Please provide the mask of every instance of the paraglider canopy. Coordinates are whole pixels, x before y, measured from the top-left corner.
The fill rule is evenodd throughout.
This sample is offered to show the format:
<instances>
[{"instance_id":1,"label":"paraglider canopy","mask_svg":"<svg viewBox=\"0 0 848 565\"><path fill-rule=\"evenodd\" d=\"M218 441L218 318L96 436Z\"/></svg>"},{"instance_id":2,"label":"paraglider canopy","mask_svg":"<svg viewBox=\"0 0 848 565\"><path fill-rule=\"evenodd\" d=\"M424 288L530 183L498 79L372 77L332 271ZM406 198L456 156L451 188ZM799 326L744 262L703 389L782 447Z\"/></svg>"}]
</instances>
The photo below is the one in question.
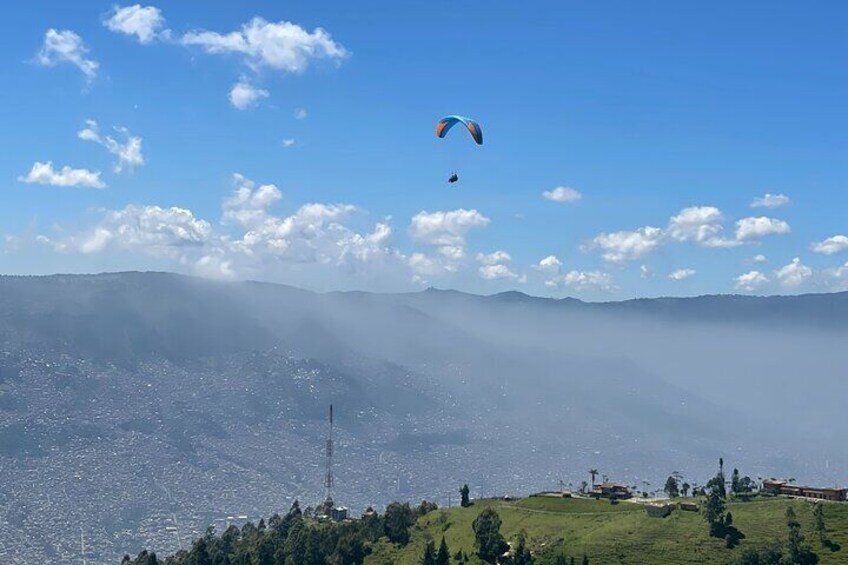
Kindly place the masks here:
<instances>
[{"instance_id":1,"label":"paraglider canopy","mask_svg":"<svg viewBox=\"0 0 848 565\"><path fill-rule=\"evenodd\" d=\"M450 115L441 119L436 126L436 135L440 138L444 138L452 127L458 123L462 123L467 129L474 140L479 145L483 144L482 130L479 124L470 118L458 115Z\"/></svg>"},{"instance_id":2,"label":"paraglider canopy","mask_svg":"<svg viewBox=\"0 0 848 565\"><path fill-rule=\"evenodd\" d=\"M450 183L454 183L458 181L458 176L455 172L449 177L448 182Z\"/></svg>"}]
</instances>

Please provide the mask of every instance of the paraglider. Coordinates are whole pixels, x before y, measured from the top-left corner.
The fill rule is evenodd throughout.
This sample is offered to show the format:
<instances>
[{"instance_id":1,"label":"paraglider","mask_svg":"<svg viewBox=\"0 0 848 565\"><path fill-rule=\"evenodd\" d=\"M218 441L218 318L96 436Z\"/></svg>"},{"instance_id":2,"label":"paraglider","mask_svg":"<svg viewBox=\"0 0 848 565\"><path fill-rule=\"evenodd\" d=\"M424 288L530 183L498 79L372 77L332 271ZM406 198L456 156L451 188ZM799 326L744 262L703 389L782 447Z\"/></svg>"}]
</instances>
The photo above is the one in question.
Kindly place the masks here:
<instances>
[{"instance_id":1,"label":"paraglider","mask_svg":"<svg viewBox=\"0 0 848 565\"><path fill-rule=\"evenodd\" d=\"M437 137L444 138L447 134L457 123L461 123L467 130L477 145L482 145L483 141L482 133L482 129L476 121L466 117L458 115L450 115L441 119L437 124L435 129ZM451 184L457 182L459 178L456 172L453 172L447 181Z\"/></svg>"},{"instance_id":2,"label":"paraglider","mask_svg":"<svg viewBox=\"0 0 848 565\"><path fill-rule=\"evenodd\" d=\"M479 145L483 144L482 130L479 124L473 120L464 116L454 115L450 115L441 119L436 126L436 135L440 138L444 138L453 126L458 123L462 123L466 127L474 141Z\"/></svg>"}]
</instances>

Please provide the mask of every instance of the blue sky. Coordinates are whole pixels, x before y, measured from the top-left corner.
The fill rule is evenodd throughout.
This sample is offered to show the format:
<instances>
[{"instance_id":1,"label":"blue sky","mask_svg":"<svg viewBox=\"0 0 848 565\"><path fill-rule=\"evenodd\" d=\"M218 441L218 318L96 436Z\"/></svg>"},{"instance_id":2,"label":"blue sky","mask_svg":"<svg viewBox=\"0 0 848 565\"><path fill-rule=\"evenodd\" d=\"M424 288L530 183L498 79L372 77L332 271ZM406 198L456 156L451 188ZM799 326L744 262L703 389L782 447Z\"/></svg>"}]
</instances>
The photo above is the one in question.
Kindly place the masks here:
<instances>
[{"instance_id":1,"label":"blue sky","mask_svg":"<svg viewBox=\"0 0 848 565\"><path fill-rule=\"evenodd\" d=\"M0 64L5 89L0 89L0 272L15 274L157 269L221 278L269 280L320 289L413 290L431 285L487 293L516 289L529 293L606 300L643 296L739 292L769 294L848 289L848 80L843 2L817 3L814 11L800 3L558 2L413 2L270 2L160 2L140 4L33 2L11 6ZM458 128L442 141L432 133L437 118L454 112L472 116L482 124L486 143L479 148ZM455 168L461 179L455 186L445 181Z\"/></svg>"}]
</instances>

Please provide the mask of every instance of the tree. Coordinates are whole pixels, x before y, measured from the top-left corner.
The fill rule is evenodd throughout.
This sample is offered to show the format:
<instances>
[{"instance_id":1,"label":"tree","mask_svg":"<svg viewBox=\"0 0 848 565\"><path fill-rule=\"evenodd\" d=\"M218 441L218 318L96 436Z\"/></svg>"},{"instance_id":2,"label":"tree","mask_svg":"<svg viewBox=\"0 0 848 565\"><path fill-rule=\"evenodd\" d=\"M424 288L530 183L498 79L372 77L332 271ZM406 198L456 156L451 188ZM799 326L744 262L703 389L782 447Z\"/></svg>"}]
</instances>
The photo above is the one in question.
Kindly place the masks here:
<instances>
[{"instance_id":1,"label":"tree","mask_svg":"<svg viewBox=\"0 0 848 565\"><path fill-rule=\"evenodd\" d=\"M587 490L588 484L586 481L581 481L580 492L585 494Z\"/></svg>"},{"instance_id":2,"label":"tree","mask_svg":"<svg viewBox=\"0 0 848 565\"><path fill-rule=\"evenodd\" d=\"M423 500L417 508L416 511L417 516L423 516L427 514L432 511L438 510L438 506L435 503L426 501L427 500Z\"/></svg>"},{"instance_id":3,"label":"tree","mask_svg":"<svg viewBox=\"0 0 848 565\"><path fill-rule=\"evenodd\" d=\"M448 547L445 539L443 535L436 558L436 565L450 565L450 555Z\"/></svg>"},{"instance_id":4,"label":"tree","mask_svg":"<svg viewBox=\"0 0 848 565\"><path fill-rule=\"evenodd\" d=\"M587 555L585 554L584 553L582 560L582 565L589 565L589 559Z\"/></svg>"},{"instance_id":5,"label":"tree","mask_svg":"<svg viewBox=\"0 0 848 565\"><path fill-rule=\"evenodd\" d=\"M725 506L724 501L717 491L712 491L709 495L706 502L703 507L702 513L704 518L710 526L710 535L717 537L723 537L724 515Z\"/></svg>"},{"instance_id":6,"label":"tree","mask_svg":"<svg viewBox=\"0 0 848 565\"><path fill-rule=\"evenodd\" d=\"M589 470L589 473L591 477L591 485L594 490L596 476L598 475L598 470L593 468Z\"/></svg>"},{"instance_id":7,"label":"tree","mask_svg":"<svg viewBox=\"0 0 848 565\"><path fill-rule=\"evenodd\" d=\"M663 490L669 497L674 498L679 497L679 490L678 483L677 479L673 476L669 476L666 482Z\"/></svg>"},{"instance_id":8,"label":"tree","mask_svg":"<svg viewBox=\"0 0 848 565\"><path fill-rule=\"evenodd\" d=\"M469 496L470 491L468 485L464 484L460 489L461 501L461 507L469 507L471 504Z\"/></svg>"},{"instance_id":9,"label":"tree","mask_svg":"<svg viewBox=\"0 0 848 565\"><path fill-rule=\"evenodd\" d=\"M426 543L424 552L421 561L422 565L436 565L436 552L433 540L431 540Z\"/></svg>"},{"instance_id":10,"label":"tree","mask_svg":"<svg viewBox=\"0 0 848 565\"><path fill-rule=\"evenodd\" d=\"M530 552L526 545L526 533L522 530L519 534L514 549L513 547L512 564L515 565L532 565L532 557Z\"/></svg>"},{"instance_id":11,"label":"tree","mask_svg":"<svg viewBox=\"0 0 848 565\"><path fill-rule=\"evenodd\" d=\"M734 494L741 494L741 482L739 472L737 468L734 468L732 472L731 481L731 492Z\"/></svg>"},{"instance_id":12,"label":"tree","mask_svg":"<svg viewBox=\"0 0 848 565\"><path fill-rule=\"evenodd\" d=\"M323 565L324 561L321 548L321 537L316 527L310 527L307 534L306 539L304 555L304 565Z\"/></svg>"},{"instance_id":13,"label":"tree","mask_svg":"<svg viewBox=\"0 0 848 565\"><path fill-rule=\"evenodd\" d=\"M823 504L821 503L815 503L813 507L814 527L820 541L823 545L826 544L827 538Z\"/></svg>"},{"instance_id":14,"label":"tree","mask_svg":"<svg viewBox=\"0 0 848 565\"><path fill-rule=\"evenodd\" d=\"M497 512L491 508L487 508L477 516L473 522L472 526L475 536L475 546L479 555L482 560L492 563L505 551L508 546L500 532L501 520Z\"/></svg>"},{"instance_id":15,"label":"tree","mask_svg":"<svg viewBox=\"0 0 848 565\"><path fill-rule=\"evenodd\" d=\"M361 537L349 532L339 538L332 560L332 562L341 565L361 565L364 561L366 554L365 546Z\"/></svg>"},{"instance_id":16,"label":"tree","mask_svg":"<svg viewBox=\"0 0 848 565\"><path fill-rule=\"evenodd\" d=\"M189 560L192 565L211 565L212 562L208 552L206 537L200 537L195 543L190 553Z\"/></svg>"},{"instance_id":17,"label":"tree","mask_svg":"<svg viewBox=\"0 0 848 565\"><path fill-rule=\"evenodd\" d=\"M388 539L394 543L405 545L409 542L409 528L414 524L414 514L408 503L401 504L394 502L387 506L384 517L384 531Z\"/></svg>"},{"instance_id":18,"label":"tree","mask_svg":"<svg viewBox=\"0 0 848 565\"><path fill-rule=\"evenodd\" d=\"M681 486L681 491L683 496L687 498L690 488L690 486L688 482L684 482Z\"/></svg>"},{"instance_id":19,"label":"tree","mask_svg":"<svg viewBox=\"0 0 848 565\"><path fill-rule=\"evenodd\" d=\"M801 527L793 508L788 506L785 514L788 532L786 545L787 553L786 557L792 565L803 565L814 564L818 562L818 556L806 545L804 536L801 532Z\"/></svg>"}]
</instances>

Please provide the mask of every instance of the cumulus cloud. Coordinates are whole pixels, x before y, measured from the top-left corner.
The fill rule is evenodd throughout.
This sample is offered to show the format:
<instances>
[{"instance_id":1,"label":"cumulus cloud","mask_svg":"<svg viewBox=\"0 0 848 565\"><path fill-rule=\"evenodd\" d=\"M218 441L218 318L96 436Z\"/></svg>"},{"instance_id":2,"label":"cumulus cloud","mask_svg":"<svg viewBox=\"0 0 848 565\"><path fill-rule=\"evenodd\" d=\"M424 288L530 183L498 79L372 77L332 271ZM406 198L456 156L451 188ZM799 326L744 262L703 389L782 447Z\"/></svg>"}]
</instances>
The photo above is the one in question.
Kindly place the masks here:
<instances>
[{"instance_id":1,"label":"cumulus cloud","mask_svg":"<svg viewBox=\"0 0 848 565\"><path fill-rule=\"evenodd\" d=\"M257 70L264 67L291 73L300 73L307 69L311 62L318 59L341 61L350 54L341 44L334 41L328 32L321 28L317 28L311 32L289 21L269 22L258 16L242 26L240 30L224 34L210 31L195 31L184 34L181 41L184 45L197 46L212 54L235 54L242 55L250 66Z\"/></svg>"},{"instance_id":2,"label":"cumulus cloud","mask_svg":"<svg viewBox=\"0 0 848 565\"><path fill-rule=\"evenodd\" d=\"M581 271L573 270L550 279L545 282L546 286L554 288L564 286L580 291L592 290L609 291L615 290L616 287L612 278L608 273L597 271Z\"/></svg>"},{"instance_id":3,"label":"cumulus cloud","mask_svg":"<svg viewBox=\"0 0 848 565\"><path fill-rule=\"evenodd\" d=\"M836 235L819 242L814 242L811 246L811 250L816 253L827 255L834 255L848 250L848 236L842 235Z\"/></svg>"},{"instance_id":4,"label":"cumulus cloud","mask_svg":"<svg viewBox=\"0 0 848 565\"><path fill-rule=\"evenodd\" d=\"M484 265L494 265L500 263L507 263L511 261L511 256L505 251L499 250L489 254L478 253L476 257L477 261Z\"/></svg>"},{"instance_id":5,"label":"cumulus cloud","mask_svg":"<svg viewBox=\"0 0 848 565\"><path fill-rule=\"evenodd\" d=\"M606 261L617 263L638 259L646 255L660 246L664 236L663 229L647 226L634 231L623 231L611 233L602 233L594 238L589 248L597 248L602 250L602 256Z\"/></svg>"},{"instance_id":6,"label":"cumulus cloud","mask_svg":"<svg viewBox=\"0 0 848 565\"><path fill-rule=\"evenodd\" d=\"M301 120L306 119L308 115L307 111L303 108L297 108L294 112L294 118L297 120Z\"/></svg>"},{"instance_id":7,"label":"cumulus cloud","mask_svg":"<svg viewBox=\"0 0 848 565\"><path fill-rule=\"evenodd\" d=\"M256 106L259 101L269 96L269 91L251 85L244 78L233 86L229 94L229 99L233 107L240 110L244 110Z\"/></svg>"},{"instance_id":8,"label":"cumulus cloud","mask_svg":"<svg viewBox=\"0 0 848 565\"><path fill-rule=\"evenodd\" d=\"M644 264L640 265L639 269L640 273L640 278L645 279L649 279L653 274L651 268Z\"/></svg>"},{"instance_id":9,"label":"cumulus cloud","mask_svg":"<svg viewBox=\"0 0 848 565\"><path fill-rule=\"evenodd\" d=\"M356 206L344 204L308 203L287 215L274 215L273 208L283 197L273 183L259 185L240 175L234 175L234 190L223 202L221 222L216 224L197 217L191 210L177 207L168 208L152 205L133 205L117 210L105 210L99 222L82 232L43 242L58 251L90 254L112 251L133 252L172 261L181 268L206 276L228 279L243 273L270 272L286 264L314 265L318 268L336 268L352 274L388 273L405 274L410 272L406 257L391 245L392 229L387 219L376 223L372 231L358 232L341 223L356 210Z\"/></svg>"},{"instance_id":10,"label":"cumulus cloud","mask_svg":"<svg viewBox=\"0 0 848 565\"><path fill-rule=\"evenodd\" d=\"M43 44L36 57L36 61L43 66L54 66L61 63L67 63L76 66L86 77L90 81L96 77L99 64L92 59L87 58L88 50L81 37L71 30L58 30L50 28L45 34Z\"/></svg>"},{"instance_id":11,"label":"cumulus cloud","mask_svg":"<svg viewBox=\"0 0 848 565\"><path fill-rule=\"evenodd\" d=\"M749 217L741 219L736 222L736 239L740 241L748 240L762 237L770 235L782 235L790 233L791 229L788 223L782 220L761 216L763 217Z\"/></svg>"},{"instance_id":12,"label":"cumulus cloud","mask_svg":"<svg viewBox=\"0 0 848 565\"><path fill-rule=\"evenodd\" d=\"M161 31L165 22L160 9L153 6L143 6L137 4L125 7L115 6L103 23L110 31L135 36L140 43L145 44L149 43L162 34L168 34Z\"/></svg>"},{"instance_id":13,"label":"cumulus cloud","mask_svg":"<svg viewBox=\"0 0 848 565\"><path fill-rule=\"evenodd\" d=\"M148 255L174 258L180 256L182 248L201 247L209 241L212 236L212 227L209 222L196 218L190 210L177 207L163 208L158 206L138 205L130 205L122 209L107 211L99 223L87 232L69 237L55 244L57 249L63 251L74 251L87 254L102 252L109 247L125 250L140 252Z\"/></svg>"},{"instance_id":14,"label":"cumulus cloud","mask_svg":"<svg viewBox=\"0 0 848 565\"><path fill-rule=\"evenodd\" d=\"M739 290L751 292L757 290L770 281L765 274L755 270L749 272L736 277L735 282L735 287Z\"/></svg>"},{"instance_id":15,"label":"cumulus cloud","mask_svg":"<svg viewBox=\"0 0 848 565\"><path fill-rule=\"evenodd\" d=\"M778 208L787 205L791 202L790 198L783 194L773 194L767 193L763 196L754 198L750 205L753 208Z\"/></svg>"},{"instance_id":16,"label":"cumulus cloud","mask_svg":"<svg viewBox=\"0 0 848 565\"><path fill-rule=\"evenodd\" d=\"M754 263L762 263L767 262L767 258L765 255L761 254L757 254L752 259Z\"/></svg>"},{"instance_id":17,"label":"cumulus cloud","mask_svg":"<svg viewBox=\"0 0 848 565\"><path fill-rule=\"evenodd\" d=\"M550 255L540 260L538 264L536 265L536 269L543 272L547 272L552 273L559 272L562 264L560 260L554 255Z\"/></svg>"},{"instance_id":18,"label":"cumulus cloud","mask_svg":"<svg viewBox=\"0 0 848 565\"><path fill-rule=\"evenodd\" d=\"M479 274L483 279L488 280L509 279L516 280L520 278L518 274L514 272L505 264L495 264L491 265L484 265L479 268Z\"/></svg>"},{"instance_id":19,"label":"cumulus cloud","mask_svg":"<svg viewBox=\"0 0 848 565\"><path fill-rule=\"evenodd\" d=\"M696 270L686 268L684 269L679 269L672 272L668 275L668 278L675 281L681 281L689 278L696 274Z\"/></svg>"},{"instance_id":20,"label":"cumulus cloud","mask_svg":"<svg viewBox=\"0 0 848 565\"><path fill-rule=\"evenodd\" d=\"M542 195L544 199L560 203L573 202L581 199L582 195L580 192L570 187L564 186L558 186L551 190L542 192Z\"/></svg>"},{"instance_id":21,"label":"cumulus cloud","mask_svg":"<svg viewBox=\"0 0 848 565\"><path fill-rule=\"evenodd\" d=\"M268 218L268 208L281 200L283 196L275 184L266 184L256 187L255 182L237 173L232 176L234 188L232 194L223 201L222 208L223 214L222 218L224 222L238 225L248 228L258 226Z\"/></svg>"},{"instance_id":22,"label":"cumulus cloud","mask_svg":"<svg viewBox=\"0 0 848 565\"><path fill-rule=\"evenodd\" d=\"M732 247L739 244L737 242L720 237L723 230L722 223L724 219L723 215L719 209L711 206L696 206L686 208L670 218L667 230L668 236L680 242L690 241L705 247Z\"/></svg>"},{"instance_id":23,"label":"cumulus cloud","mask_svg":"<svg viewBox=\"0 0 848 565\"><path fill-rule=\"evenodd\" d=\"M775 271L775 276L779 284L786 288L795 288L799 287L809 280L813 275L812 269L801 263L800 258L796 257L790 263Z\"/></svg>"},{"instance_id":24,"label":"cumulus cloud","mask_svg":"<svg viewBox=\"0 0 848 565\"><path fill-rule=\"evenodd\" d=\"M526 278L513 271L508 265L512 259L510 255L504 251L499 250L489 254L480 253L475 257L481 265L478 270L480 277L486 280L510 279L525 282Z\"/></svg>"},{"instance_id":25,"label":"cumulus cloud","mask_svg":"<svg viewBox=\"0 0 848 565\"><path fill-rule=\"evenodd\" d=\"M296 141L296 140L292 138L288 138L283 140L283 147L288 148L289 148L295 145Z\"/></svg>"},{"instance_id":26,"label":"cumulus cloud","mask_svg":"<svg viewBox=\"0 0 848 565\"><path fill-rule=\"evenodd\" d=\"M123 143L108 135L101 135L97 122L93 120L87 120L84 128L78 132L78 138L100 144L119 159L114 166L115 173L120 173L126 170L132 171L136 167L143 165L145 161L142 152L142 137L132 136L126 128L114 127L115 131L126 137Z\"/></svg>"},{"instance_id":27,"label":"cumulus cloud","mask_svg":"<svg viewBox=\"0 0 848 565\"><path fill-rule=\"evenodd\" d=\"M430 245L441 246L464 247L466 234L472 229L486 227L491 220L476 210L457 209L452 211L421 212L412 218L409 231L414 240Z\"/></svg>"},{"instance_id":28,"label":"cumulus cloud","mask_svg":"<svg viewBox=\"0 0 848 565\"><path fill-rule=\"evenodd\" d=\"M87 169L75 169L65 166L55 171L51 160L46 162L35 162L27 175L18 177L18 181L30 184L39 184L66 187L84 187L100 189L106 188L106 183L101 180L99 171L91 171Z\"/></svg>"}]
</instances>

